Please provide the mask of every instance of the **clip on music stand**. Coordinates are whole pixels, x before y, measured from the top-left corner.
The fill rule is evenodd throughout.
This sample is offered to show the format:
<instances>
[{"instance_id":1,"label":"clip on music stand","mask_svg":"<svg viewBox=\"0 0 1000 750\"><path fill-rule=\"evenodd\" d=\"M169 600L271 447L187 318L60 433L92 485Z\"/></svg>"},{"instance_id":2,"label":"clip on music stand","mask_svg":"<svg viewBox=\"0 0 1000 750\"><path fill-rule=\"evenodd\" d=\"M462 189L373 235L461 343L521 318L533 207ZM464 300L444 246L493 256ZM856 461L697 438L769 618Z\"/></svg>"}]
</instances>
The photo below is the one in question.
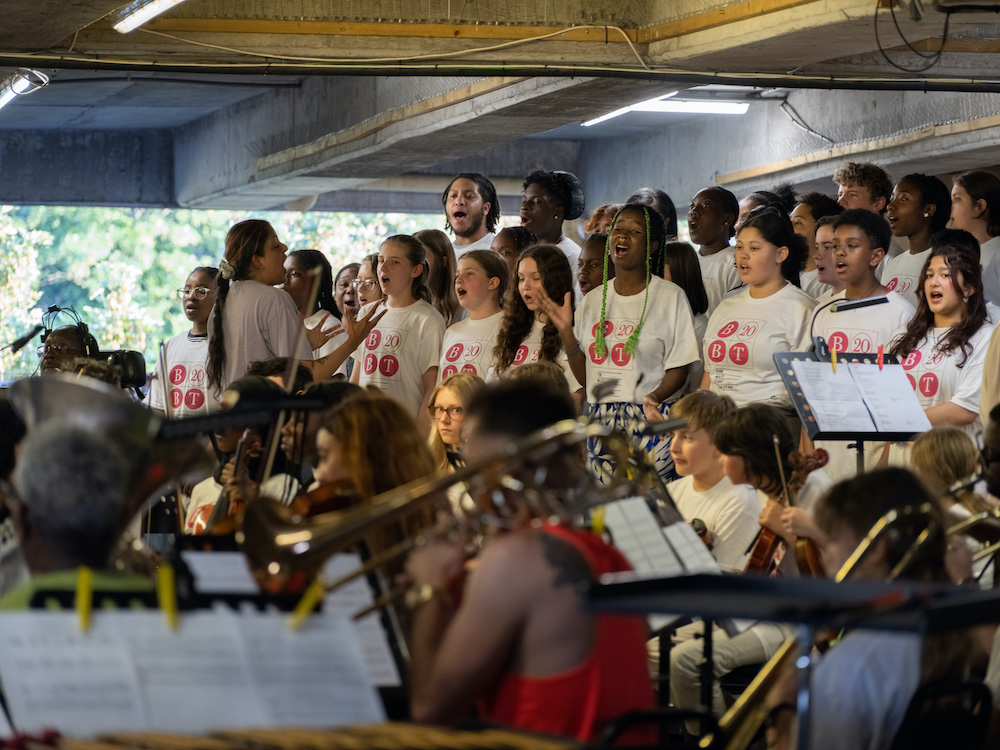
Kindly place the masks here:
<instances>
[{"instance_id":1,"label":"clip on music stand","mask_svg":"<svg viewBox=\"0 0 1000 750\"><path fill-rule=\"evenodd\" d=\"M822 439L837 441L853 441L847 446L857 450L856 464L858 476L865 472L864 453L864 440L875 441L909 441L918 432L931 429L913 389L896 394L904 403L893 406L893 411L908 415L912 421L924 425L919 429L910 429L898 431L886 430L862 430L845 415L831 425L831 414L822 414L809 401L792 365L796 361L824 363L829 369L831 379L836 376L830 352L825 342L820 336L815 341L815 350L806 352L779 352L772 355L775 365L810 440ZM865 365L878 366L880 370L892 372L890 368L902 370L897 357L889 354L881 354L881 364L877 353L839 352L835 356L838 366ZM878 424L869 399L870 395L856 388L857 393L863 398L873 423ZM825 428L821 426L820 420L827 422Z\"/></svg>"}]
</instances>

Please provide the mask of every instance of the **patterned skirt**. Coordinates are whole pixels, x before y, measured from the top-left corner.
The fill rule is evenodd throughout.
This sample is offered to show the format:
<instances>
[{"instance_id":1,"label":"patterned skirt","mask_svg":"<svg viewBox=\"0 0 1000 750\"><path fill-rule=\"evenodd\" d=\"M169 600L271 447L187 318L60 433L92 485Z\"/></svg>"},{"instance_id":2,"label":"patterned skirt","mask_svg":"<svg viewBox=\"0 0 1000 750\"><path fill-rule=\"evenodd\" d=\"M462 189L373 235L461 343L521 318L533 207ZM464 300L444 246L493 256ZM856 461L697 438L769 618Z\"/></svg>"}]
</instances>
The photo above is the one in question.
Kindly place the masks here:
<instances>
[{"instance_id":1,"label":"patterned skirt","mask_svg":"<svg viewBox=\"0 0 1000 750\"><path fill-rule=\"evenodd\" d=\"M589 404L589 414L592 419L623 433L629 438L635 448L644 452L650 457L659 475L665 483L678 478L670 450L672 434L668 433L656 436L645 436L641 433L649 424L645 417L641 404L614 402L593 404ZM601 484L606 484L614 470L613 458L603 447L601 441L592 438L588 445L588 456L591 469ZM674 401L660 403L659 412L665 419L669 419L669 413Z\"/></svg>"}]
</instances>

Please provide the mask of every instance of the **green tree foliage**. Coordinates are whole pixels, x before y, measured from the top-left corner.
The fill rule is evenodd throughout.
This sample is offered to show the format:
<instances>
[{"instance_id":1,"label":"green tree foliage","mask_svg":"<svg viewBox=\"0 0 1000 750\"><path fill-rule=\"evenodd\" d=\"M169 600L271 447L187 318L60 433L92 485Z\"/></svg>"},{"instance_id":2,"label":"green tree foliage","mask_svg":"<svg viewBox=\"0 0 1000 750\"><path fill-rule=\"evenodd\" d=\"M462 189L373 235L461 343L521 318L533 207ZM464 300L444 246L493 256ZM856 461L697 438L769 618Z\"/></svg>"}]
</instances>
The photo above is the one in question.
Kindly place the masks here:
<instances>
[{"instance_id":1,"label":"green tree foliage","mask_svg":"<svg viewBox=\"0 0 1000 750\"><path fill-rule=\"evenodd\" d=\"M151 372L159 343L189 328L177 292L192 269L200 265L216 266L223 253L226 232L231 225L246 218L267 218L290 249L316 248L325 252L335 270L374 251L385 236L441 226L441 215L366 214L210 211L37 206L33 207L0 207L0 278L4 291L0 299L0 346L10 342L37 323L48 306L73 307L88 324L103 350L132 349L142 352ZM35 339L18 358L0 353L0 381L32 374L37 364ZM73 323L68 317L56 320L54 326Z\"/></svg>"}]
</instances>

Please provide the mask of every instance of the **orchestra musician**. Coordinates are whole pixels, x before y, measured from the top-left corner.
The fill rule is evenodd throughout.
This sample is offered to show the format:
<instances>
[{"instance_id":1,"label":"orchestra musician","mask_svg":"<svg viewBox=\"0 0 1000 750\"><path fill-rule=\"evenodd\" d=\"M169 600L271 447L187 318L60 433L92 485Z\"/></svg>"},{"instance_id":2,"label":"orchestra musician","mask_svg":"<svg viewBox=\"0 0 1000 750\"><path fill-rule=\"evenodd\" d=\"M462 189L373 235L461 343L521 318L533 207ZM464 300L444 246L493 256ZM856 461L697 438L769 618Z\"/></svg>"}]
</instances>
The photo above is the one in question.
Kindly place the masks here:
<instances>
[{"instance_id":1,"label":"orchestra musician","mask_svg":"<svg viewBox=\"0 0 1000 750\"><path fill-rule=\"evenodd\" d=\"M408 601L414 607L411 640L411 710L415 721L450 724L464 718L476 703L483 718L516 727L588 740L596 738L609 721L629 710L651 707L653 698L646 670L645 629L643 619L585 613L577 585L604 573L630 568L621 553L598 537L567 522L555 523L538 520L511 484L504 488L491 488L474 498L484 513L501 493L502 503L517 515L510 532L494 537L483 549L472 572L465 577L466 555L463 544L438 539L417 547L405 565L412 587ZM538 384L522 381L503 384L474 396L467 411L465 456L470 463L499 454L511 442L575 414L572 401ZM546 488L577 481L584 470L579 453L565 450L547 460Z\"/></svg>"}]
</instances>

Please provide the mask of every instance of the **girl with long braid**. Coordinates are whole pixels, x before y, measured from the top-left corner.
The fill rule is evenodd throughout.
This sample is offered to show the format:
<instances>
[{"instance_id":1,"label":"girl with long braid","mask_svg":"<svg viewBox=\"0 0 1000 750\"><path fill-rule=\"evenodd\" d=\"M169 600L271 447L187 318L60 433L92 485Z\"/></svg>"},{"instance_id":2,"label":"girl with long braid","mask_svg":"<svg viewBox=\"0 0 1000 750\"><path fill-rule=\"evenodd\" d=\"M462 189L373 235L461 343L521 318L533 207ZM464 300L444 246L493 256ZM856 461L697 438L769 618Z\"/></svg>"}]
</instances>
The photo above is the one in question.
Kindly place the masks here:
<instances>
[{"instance_id":1,"label":"girl with long braid","mask_svg":"<svg viewBox=\"0 0 1000 750\"><path fill-rule=\"evenodd\" d=\"M676 478L669 449L670 437L642 437L642 429L646 427L645 409L666 416L673 402L682 395L689 365L700 360L691 309L683 291L677 285L662 278L663 268L664 223L655 209L639 204L626 204L614 218L605 255L602 295L596 289L585 297L578 312L574 329L568 295L561 306L546 296L541 304L544 312L556 325L575 376L585 387L592 418L627 433L654 460L657 470L665 480ZM591 463L599 479L604 479L614 469L608 456L596 453L592 446ZM609 263L614 263L614 276L609 284Z\"/></svg>"},{"instance_id":2,"label":"girl with long braid","mask_svg":"<svg viewBox=\"0 0 1000 750\"><path fill-rule=\"evenodd\" d=\"M227 233L224 258L219 263L218 292L208 330L209 346L207 369L209 386L219 395L231 382L243 376L250 362L295 355L312 370L315 381L329 378L363 340L378 320L370 314L356 322L349 314L344 322L349 339L328 357L312 359L311 349L321 347L329 336L318 329L307 333L295 351L303 324L291 296L278 287L285 279L286 246L280 242L272 226L267 221L251 219L235 224Z\"/></svg>"}]
</instances>

